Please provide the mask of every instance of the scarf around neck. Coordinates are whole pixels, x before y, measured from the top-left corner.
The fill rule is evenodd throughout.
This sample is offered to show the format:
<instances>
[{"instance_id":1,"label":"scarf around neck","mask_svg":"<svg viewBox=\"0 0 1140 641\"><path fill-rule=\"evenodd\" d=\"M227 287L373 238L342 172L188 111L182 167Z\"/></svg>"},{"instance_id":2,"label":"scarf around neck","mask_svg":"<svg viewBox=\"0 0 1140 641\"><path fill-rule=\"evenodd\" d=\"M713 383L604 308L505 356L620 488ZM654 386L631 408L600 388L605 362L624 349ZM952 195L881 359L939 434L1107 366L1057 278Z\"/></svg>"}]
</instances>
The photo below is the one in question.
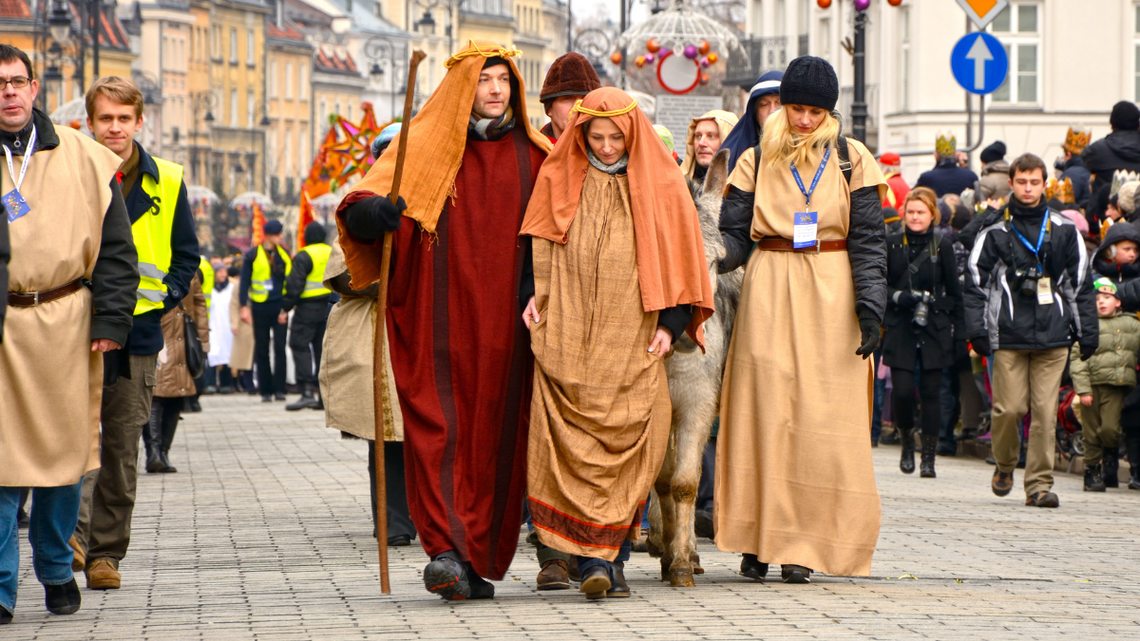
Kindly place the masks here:
<instances>
[{"instance_id":1,"label":"scarf around neck","mask_svg":"<svg viewBox=\"0 0 1140 641\"><path fill-rule=\"evenodd\" d=\"M627 151L618 161L610 165L606 165L600 161L591 149L587 149L587 157L591 165L597 169L611 175L615 175L621 173L625 173L627 169L629 161L629 155Z\"/></svg>"},{"instance_id":2,"label":"scarf around neck","mask_svg":"<svg viewBox=\"0 0 1140 641\"><path fill-rule=\"evenodd\" d=\"M470 117L468 131L469 135L479 140L488 141L498 140L512 129L515 123L512 108L508 105L502 115L493 119L486 119L478 118L473 112Z\"/></svg>"}]
</instances>

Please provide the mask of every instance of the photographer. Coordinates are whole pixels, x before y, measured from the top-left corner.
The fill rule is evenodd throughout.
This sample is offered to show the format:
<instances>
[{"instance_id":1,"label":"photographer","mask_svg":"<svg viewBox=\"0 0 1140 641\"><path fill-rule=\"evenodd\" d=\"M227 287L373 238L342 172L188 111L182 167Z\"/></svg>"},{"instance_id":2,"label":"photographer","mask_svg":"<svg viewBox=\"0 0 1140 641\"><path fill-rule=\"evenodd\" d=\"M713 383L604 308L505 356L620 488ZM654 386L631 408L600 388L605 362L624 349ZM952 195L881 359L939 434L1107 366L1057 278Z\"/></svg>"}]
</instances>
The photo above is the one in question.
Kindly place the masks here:
<instances>
[{"instance_id":1,"label":"photographer","mask_svg":"<svg viewBox=\"0 0 1140 641\"><path fill-rule=\"evenodd\" d=\"M993 355L993 385L992 446L997 465L990 486L997 496L1006 496L1011 492L1020 448L1019 434L1022 417L1032 411L1025 475L1026 505L1057 508L1060 500L1052 491L1058 390L1071 344L1080 342L1079 357L1085 361L1095 353L1099 342L1097 316L1086 248L1074 223L1059 214L1049 211L1043 195L1046 169L1040 158L1027 153L1011 163L1010 174L1013 196L1009 204L997 213L997 222L983 229L970 256L964 300L969 336L976 352L985 356Z\"/></svg>"},{"instance_id":2,"label":"photographer","mask_svg":"<svg viewBox=\"0 0 1140 641\"><path fill-rule=\"evenodd\" d=\"M914 472L914 420L916 383L921 397L921 426L922 430L921 477L935 478L935 456L941 419L940 393L943 369L953 366L956 352L965 352L965 330L962 297L952 243L949 238L935 233L934 229L940 222L940 214L933 191L924 186L909 192L903 203L904 230L888 236L888 304L885 317L884 363L891 368L893 387L893 410L902 445L900 471L909 474Z\"/></svg>"}]
</instances>

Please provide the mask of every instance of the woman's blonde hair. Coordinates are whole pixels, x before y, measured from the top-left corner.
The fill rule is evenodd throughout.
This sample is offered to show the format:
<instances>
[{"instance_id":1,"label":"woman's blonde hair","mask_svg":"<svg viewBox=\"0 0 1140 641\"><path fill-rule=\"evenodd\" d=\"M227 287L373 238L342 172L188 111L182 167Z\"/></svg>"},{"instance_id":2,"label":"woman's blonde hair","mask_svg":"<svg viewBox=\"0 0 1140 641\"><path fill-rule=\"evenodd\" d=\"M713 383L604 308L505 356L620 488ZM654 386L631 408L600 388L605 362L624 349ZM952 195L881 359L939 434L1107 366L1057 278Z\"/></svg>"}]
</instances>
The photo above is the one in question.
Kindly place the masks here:
<instances>
[{"instance_id":1,"label":"woman's blonde hair","mask_svg":"<svg viewBox=\"0 0 1140 641\"><path fill-rule=\"evenodd\" d=\"M772 114L768 119L764 128L761 143L761 150L764 162L771 166L786 165L793 161L798 165L806 165L813 155L822 155L824 147L834 145L838 138L840 130L840 124L833 114L828 114L816 130L807 135L798 135L793 132L785 106Z\"/></svg>"},{"instance_id":2,"label":"woman's blonde hair","mask_svg":"<svg viewBox=\"0 0 1140 641\"><path fill-rule=\"evenodd\" d=\"M933 216L932 226L938 226L941 222L941 212L937 204L937 198L936 194L932 189L925 187L916 187L907 194L902 205L900 215L905 216L906 207L909 202L916 201L920 202L926 206Z\"/></svg>"}]
</instances>

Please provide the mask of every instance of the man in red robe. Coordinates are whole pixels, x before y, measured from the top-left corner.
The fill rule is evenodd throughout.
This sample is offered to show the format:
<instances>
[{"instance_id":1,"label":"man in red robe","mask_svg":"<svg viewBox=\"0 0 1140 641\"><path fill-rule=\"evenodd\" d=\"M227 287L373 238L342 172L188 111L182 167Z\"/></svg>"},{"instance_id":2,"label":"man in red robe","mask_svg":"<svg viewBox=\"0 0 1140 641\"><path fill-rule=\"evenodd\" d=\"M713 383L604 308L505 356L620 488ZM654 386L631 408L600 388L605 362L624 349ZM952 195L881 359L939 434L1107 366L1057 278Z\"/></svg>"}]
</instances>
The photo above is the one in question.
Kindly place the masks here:
<instances>
[{"instance_id":1,"label":"man in red robe","mask_svg":"<svg viewBox=\"0 0 1140 641\"><path fill-rule=\"evenodd\" d=\"M550 147L545 137L530 127L526 113L523 80L510 58L517 53L490 42L473 41L446 64L449 70L441 85L410 124L401 202L395 207L384 196L391 188L397 145L392 145L340 206L337 221L354 288L362 288L379 277L382 237L395 230L386 317L393 372L405 425L406 475L410 513L431 561L424 570L425 588L449 600L493 598L495 587L484 579L502 580L516 551L526 480L526 455L532 364L528 332L521 322L520 283L530 261L517 237L535 179ZM399 224L410 217L415 224Z\"/></svg>"}]
</instances>

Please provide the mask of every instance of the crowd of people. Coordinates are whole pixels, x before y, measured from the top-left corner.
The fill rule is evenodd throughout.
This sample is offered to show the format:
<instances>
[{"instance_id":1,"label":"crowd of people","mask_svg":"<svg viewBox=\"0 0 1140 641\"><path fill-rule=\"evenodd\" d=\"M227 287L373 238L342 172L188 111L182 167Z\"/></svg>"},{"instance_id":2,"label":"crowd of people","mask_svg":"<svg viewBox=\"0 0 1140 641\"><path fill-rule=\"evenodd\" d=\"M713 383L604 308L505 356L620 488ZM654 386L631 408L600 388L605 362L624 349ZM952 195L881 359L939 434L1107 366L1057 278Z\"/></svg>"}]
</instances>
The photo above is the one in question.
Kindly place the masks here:
<instances>
[{"instance_id":1,"label":"crowd of people","mask_svg":"<svg viewBox=\"0 0 1140 641\"><path fill-rule=\"evenodd\" d=\"M724 357L718 419L704 453L695 527L724 551L741 554L740 574L762 581L775 563L785 583L811 583L812 573L869 576L882 515L870 449L893 440L901 444L900 471L928 478L936 478L936 456L955 454L964 440L990 440L993 453L992 493L1007 496L1021 467L1027 506L1059 507L1052 485L1059 403L1068 399L1083 427L1086 491L1118 487L1122 444L1140 490L1140 393L1135 392L1140 302L1140 206L1140 108L1123 101L1112 110L1112 133L1101 142L1072 129L1053 171L1029 152L1007 162L1003 142L985 148L979 177L949 135L938 139L935 166L910 187L898 171L899 154L875 155L840 130L838 78L828 61L804 55L749 87L743 115L716 109L692 120L679 164L668 131L652 124L631 95L601 83L588 60L572 52L553 63L539 95L550 123L532 128L514 49L474 40L448 60L444 80L406 128L407 154L389 148L402 126L387 127L373 145L374 165L336 210L337 239L317 222L304 229L295 255L284 244L284 225L270 219L248 252L207 260L200 255L181 166L150 155L134 138L143 126L143 95L130 80L111 76L94 82L85 98L93 139L54 124L33 105L39 87L26 53L0 44L0 137L10 168L0 221L0 277L8 291L0 315L0 623L12 621L17 592L19 515L30 489L33 562L51 613L73 614L82 602L73 572L84 571L88 589L117 589L130 537L141 438L147 473L175 472L169 454L181 412L198 410L198 394L250 392L266 403L285 400L289 346L300 398L285 410L324 409L327 426L369 442L369 473L375 490L377 446L385 462L386 514L372 513L393 546L419 539L428 556L423 587L446 600L491 599L516 554L521 522L535 533L541 590L569 589L574 580L587 600L630 596L623 565L642 537L647 501L668 449L673 411L665 360L676 347L704 351L704 323L715 314L732 314L734 331ZM717 171L726 177L718 229L702 229L693 197ZM741 277L732 310L713 304L724 274ZM373 376L374 316L383 309L381 362ZM376 300L388 266L387 299ZM391 264L380 249L391 234ZM46 213L71 212L66 225ZM399 198L389 192L402 171ZM49 188L65 177L72 190Z\"/></svg>"}]
</instances>

